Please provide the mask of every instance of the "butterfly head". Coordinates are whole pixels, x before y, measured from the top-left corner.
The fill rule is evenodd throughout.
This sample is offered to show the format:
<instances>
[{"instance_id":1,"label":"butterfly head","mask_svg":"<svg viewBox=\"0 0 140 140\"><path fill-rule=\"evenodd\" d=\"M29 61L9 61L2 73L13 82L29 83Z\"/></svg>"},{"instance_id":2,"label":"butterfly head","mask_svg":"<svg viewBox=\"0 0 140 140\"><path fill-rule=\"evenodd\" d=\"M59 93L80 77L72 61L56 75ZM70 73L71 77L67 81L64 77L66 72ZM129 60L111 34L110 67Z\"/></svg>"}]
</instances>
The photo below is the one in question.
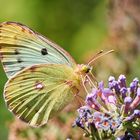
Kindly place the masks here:
<instances>
[{"instance_id":1,"label":"butterfly head","mask_svg":"<svg viewBox=\"0 0 140 140\"><path fill-rule=\"evenodd\" d=\"M80 64L79 66L78 64L78 72L80 72L82 74L86 74L92 71L92 66L84 64Z\"/></svg>"}]
</instances>

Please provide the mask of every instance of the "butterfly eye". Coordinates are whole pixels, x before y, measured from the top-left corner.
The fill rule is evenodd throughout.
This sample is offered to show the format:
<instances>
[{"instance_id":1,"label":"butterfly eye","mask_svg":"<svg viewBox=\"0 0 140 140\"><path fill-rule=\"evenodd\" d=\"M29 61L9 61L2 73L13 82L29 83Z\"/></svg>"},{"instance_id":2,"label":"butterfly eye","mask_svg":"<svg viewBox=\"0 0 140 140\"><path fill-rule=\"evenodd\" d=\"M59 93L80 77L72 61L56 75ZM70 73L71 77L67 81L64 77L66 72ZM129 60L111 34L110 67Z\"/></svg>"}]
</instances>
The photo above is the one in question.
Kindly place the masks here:
<instances>
[{"instance_id":1,"label":"butterfly eye","mask_svg":"<svg viewBox=\"0 0 140 140\"><path fill-rule=\"evenodd\" d=\"M92 67L87 65L87 69L86 73L89 73L92 69Z\"/></svg>"},{"instance_id":2,"label":"butterfly eye","mask_svg":"<svg viewBox=\"0 0 140 140\"><path fill-rule=\"evenodd\" d=\"M41 51L42 56L43 55L47 55L48 53L46 48L43 48Z\"/></svg>"},{"instance_id":3,"label":"butterfly eye","mask_svg":"<svg viewBox=\"0 0 140 140\"><path fill-rule=\"evenodd\" d=\"M82 65L82 70L81 68L82 72L87 73L89 73L90 70L91 72L92 68L92 67L88 65Z\"/></svg>"}]
</instances>

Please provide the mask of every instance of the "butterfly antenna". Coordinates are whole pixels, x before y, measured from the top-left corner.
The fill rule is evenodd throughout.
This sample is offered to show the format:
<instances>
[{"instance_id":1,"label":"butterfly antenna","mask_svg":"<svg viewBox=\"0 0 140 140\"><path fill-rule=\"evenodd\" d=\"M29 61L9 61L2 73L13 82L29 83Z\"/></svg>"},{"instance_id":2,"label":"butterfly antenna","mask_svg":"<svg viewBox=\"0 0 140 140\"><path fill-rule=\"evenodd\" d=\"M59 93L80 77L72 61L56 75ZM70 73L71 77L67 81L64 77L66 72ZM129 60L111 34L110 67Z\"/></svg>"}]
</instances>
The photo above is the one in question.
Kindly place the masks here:
<instances>
[{"instance_id":1,"label":"butterfly antenna","mask_svg":"<svg viewBox=\"0 0 140 140\"><path fill-rule=\"evenodd\" d=\"M98 56L103 53L103 50L101 50L95 54L89 61L88 64L94 59Z\"/></svg>"},{"instance_id":2,"label":"butterfly antenna","mask_svg":"<svg viewBox=\"0 0 140 140\"><path fill-rule=\"evenodd\" d=\"M94 55L90 61L89 61L87 65L89 65L99 58L110 53L114 52L114 50L106 51L108 52L103 53L103 50L102 50L96 54L95 53L95 57Z\"/></svg>"}]
</instances>

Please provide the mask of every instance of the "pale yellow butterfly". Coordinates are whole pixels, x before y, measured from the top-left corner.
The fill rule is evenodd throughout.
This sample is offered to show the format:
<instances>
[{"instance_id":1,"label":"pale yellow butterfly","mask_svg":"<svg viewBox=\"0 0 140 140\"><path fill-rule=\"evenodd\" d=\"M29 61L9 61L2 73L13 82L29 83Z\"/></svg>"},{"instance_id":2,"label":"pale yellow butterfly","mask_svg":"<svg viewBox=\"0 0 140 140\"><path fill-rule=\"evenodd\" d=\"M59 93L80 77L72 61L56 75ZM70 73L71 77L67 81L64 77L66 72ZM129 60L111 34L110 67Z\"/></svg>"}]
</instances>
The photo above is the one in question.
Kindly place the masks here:
<instances>
[{"instance_id":1,"label":"pale yellow butterfly","mask_svg":"<svg viewBox=\"0 0 140 140\"><path fill-rule=\"evenodd\" d=\"M4 89L4 97L7 104L9 110L15 114L19 118L25 122L32 126L41 126L47 123L48 119L50 118L59 111L63 109L68 103L72 101L73 97L78 94L80 90L84 85L84 77L89 75L91 72L91 68L89 64L96 59L102 55L99 55L93 59L86 65L77 65L71 56L67 52L57 45L46 38L30 29L26 26L22 24L14 22L5 22L0 24L0 57L6 74L9 80L7 82ZM112 51L106 52L108 53Z\"/></svg>"}]
</instances>

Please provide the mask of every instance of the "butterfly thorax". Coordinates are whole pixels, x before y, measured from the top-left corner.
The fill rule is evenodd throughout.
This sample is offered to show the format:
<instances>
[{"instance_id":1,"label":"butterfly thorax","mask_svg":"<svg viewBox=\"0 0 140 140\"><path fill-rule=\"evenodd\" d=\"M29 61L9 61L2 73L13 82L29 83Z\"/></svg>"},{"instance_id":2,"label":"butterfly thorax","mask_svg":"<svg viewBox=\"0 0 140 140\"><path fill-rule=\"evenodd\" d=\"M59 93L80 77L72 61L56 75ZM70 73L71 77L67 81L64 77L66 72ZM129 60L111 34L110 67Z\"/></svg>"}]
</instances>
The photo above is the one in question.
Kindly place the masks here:
<instances>
[{"instance_id":1,"label":"butterfly thorax","mask_svg":"<svg viewBox=\"0 0 140 140\"><path fill-rule=\"evenodd\" d=\"M79 91L77 92L73 92L76 94L80 91L81 87L82 84L83 86L83 82L82 78L90 73L92 69L92 67L88 65L82 64L78 64L73 72L72 68L71 70L72 70L68 75L68 70L67 72L68 78L65 80L64 81L65 84L69 86L72 90ZM65 70L66 72L66 67Z\"/></svg>"}]
</instances>

